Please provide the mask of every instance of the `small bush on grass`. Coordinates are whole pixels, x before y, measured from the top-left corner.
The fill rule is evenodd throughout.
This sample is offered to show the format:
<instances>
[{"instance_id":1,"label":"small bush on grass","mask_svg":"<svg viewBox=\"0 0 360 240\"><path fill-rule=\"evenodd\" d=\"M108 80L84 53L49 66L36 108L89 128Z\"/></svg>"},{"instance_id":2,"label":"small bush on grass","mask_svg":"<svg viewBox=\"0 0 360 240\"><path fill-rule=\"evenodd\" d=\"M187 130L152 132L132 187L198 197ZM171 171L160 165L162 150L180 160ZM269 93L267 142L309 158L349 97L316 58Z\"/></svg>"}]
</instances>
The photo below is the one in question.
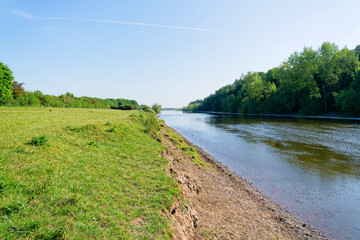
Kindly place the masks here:
<instances>
[{"instance_id":1,"label":"small bush on grass","mask_svg":"<svg viewBox=\"0 0 360 240\"><path fill-rule=\"evenodd\" d=\"M41 136L36 136L32 137L31 142L32 145L37 146L42 146L46 144L48 144L46 143L50 140L49 139L47 135L39 135Z\"/></svg>"}]
</instances>

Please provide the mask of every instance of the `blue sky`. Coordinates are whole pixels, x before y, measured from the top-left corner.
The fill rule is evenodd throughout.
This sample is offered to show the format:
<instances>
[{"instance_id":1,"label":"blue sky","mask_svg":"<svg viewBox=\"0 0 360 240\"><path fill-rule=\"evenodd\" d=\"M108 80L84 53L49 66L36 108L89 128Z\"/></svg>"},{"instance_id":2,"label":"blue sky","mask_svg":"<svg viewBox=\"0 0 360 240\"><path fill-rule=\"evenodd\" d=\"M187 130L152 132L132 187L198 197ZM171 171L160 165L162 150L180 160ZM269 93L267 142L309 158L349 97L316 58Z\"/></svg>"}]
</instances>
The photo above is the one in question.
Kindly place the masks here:
<instances>
[{"instance_id":1,"label":"blue sky","mask_svg":"<svg viewBox=\"0 0 360 240\"><path fill-rule=\"evenodd\" d=\"M93 0L62 1L48 0L0 0L0 61L8 65L13 71L16 80L24 83L27 90L40 90L44 93L58 95L69 91L78 96L85 96L135 99L140 103L150 105L157 101L165 107L182 107L192 100L205 97L220 87L231 83L243 73L250 71L264 71L277 66L296 50L300 51L305 46L310 46L316 49L325 41L335 42L340 48L346 46L351 49L360 43L359 18L360 0L329 1L293 1L189 0L176 1L172 0L133 0L125 1Z\"/></svg>"}]
</instances>

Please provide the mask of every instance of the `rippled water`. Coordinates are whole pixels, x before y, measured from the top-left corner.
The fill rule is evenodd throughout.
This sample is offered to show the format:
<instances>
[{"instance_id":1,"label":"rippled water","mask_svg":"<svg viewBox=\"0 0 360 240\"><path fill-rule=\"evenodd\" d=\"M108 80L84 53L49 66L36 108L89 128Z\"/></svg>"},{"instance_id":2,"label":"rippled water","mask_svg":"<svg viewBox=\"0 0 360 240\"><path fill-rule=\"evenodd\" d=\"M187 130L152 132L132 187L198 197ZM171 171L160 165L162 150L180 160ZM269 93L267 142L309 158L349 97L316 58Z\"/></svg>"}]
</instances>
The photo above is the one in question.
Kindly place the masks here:
<instances>
[{"instance_id":1,"label":"rippled water","mask_svg":"<svg viewBox=\"0 0 360 240\"><path fill-rule=\"evenodd\" d=\"M299 218L317 228L330 237L340 239L360 239L360 122L350 122L330 120L321 120L249 117L242 117L230 115L219 115L199 113L185 113L173 111L165 111L159 116L170 126L176 129L187 138L202 148L239 175L247 180L260 190Z\"/></svg>"}]
</instances>

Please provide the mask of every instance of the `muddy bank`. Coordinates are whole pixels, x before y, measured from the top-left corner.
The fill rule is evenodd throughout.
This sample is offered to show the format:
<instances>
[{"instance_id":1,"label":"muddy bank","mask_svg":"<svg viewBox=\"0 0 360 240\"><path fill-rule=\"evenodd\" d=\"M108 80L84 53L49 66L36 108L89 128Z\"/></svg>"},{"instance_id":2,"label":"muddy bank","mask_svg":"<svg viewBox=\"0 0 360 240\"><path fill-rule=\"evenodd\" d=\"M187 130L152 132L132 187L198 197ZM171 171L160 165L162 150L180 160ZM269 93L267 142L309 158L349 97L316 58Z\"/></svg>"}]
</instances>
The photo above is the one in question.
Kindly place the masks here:
<instances>
[{"instance_id":1,"label":"muddy bank","mask_svg":"<svg viewBox=\"0 0 360 240\"><path fill-rule=\"evenodd\" d=\"M164 125L162 142L167 147L167 151L162 155L169 160L168 174L173 176L179 184L182 190L182 194L181 198L177 200L171 211L170 219L173 224L175 239L328 239L313 228L294 217L280 206L276 204L249 183L220 163L200 148L190 142L175 130ZM206 168L201 168L195 165L191 158L178 148L174 144L166 133L166 128L170 129L179 135L189 145L195 148L204 160L211 165Z\"/></svg>"}]
</instances>

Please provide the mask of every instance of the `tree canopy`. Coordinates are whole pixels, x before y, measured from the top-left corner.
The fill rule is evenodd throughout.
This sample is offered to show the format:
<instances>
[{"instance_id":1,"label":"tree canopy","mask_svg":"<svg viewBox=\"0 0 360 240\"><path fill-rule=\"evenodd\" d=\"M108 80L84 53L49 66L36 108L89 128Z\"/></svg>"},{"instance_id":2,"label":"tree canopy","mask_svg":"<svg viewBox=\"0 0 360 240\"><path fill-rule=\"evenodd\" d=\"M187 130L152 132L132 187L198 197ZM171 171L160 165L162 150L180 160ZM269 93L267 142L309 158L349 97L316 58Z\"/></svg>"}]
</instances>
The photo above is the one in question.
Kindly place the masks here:
<instances>
[{"instance_id":1,"label":"tree canopy","mask_svg":"<svg viewBox=\"0 0 360 240\"><path fill-rule=\"evenodd\" d=\"M5 103L10 99L12 98L12 88L13 78L12 71L8 68L9 67L1 62L0 63L0 104L4 104Z\"/></svg>"},{"instance_id":2,"label":"tree canopy","mask_svg":"<svg viewBox=\"0 0 360 240\"><path fill-rule=\"evenodd\" d=\"M204 99L191 102L182 110L191 111L209 111L243 113L268 113L309 115L322 114L330 112L341 113L347 115L360 115L360 44L353 51L346 48L339 50L338 46L333 43L324 42L318 50L314 50L310 47L306 47L300 52L296 52L280 65L265 72L249 72L243 75L232 84L226 85Z\"/></svg>"}]
</instances>

